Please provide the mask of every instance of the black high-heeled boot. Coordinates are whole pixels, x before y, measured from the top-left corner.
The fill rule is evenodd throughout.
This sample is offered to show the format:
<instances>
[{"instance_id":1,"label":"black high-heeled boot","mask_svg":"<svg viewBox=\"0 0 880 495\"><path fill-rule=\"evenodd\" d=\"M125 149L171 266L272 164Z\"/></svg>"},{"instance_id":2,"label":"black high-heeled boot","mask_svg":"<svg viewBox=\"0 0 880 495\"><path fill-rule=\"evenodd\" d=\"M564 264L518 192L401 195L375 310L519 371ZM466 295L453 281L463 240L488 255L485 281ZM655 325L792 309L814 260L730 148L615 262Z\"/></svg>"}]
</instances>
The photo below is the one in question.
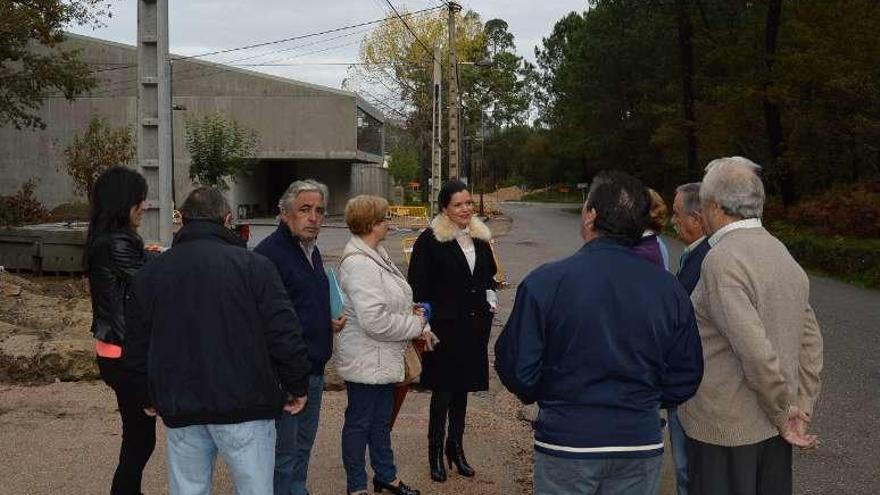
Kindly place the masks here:
<instances>
[{"instance_id":1,"label":"black high-heeled boot","mask_svg":"<svg viewBox=\"0 0 880 495\"><path fill-rule=\"evenodd\" d=\"M445 482L447 479L447 473L443 458L443 446L441 442L436 445L429 445L429 462L431 479L436 482Z\"/></svg>"},{"instance_id":2,"label":"black high-heeled boot","mask_svg":"<svg viewBox=\"0 0 880 495\"><path fill-rule=\"evenodd\" d=\"M450 437L447 440L445 450L446 457L449 463L450 470L454 464L460 475L467 477L472 477L475 475L475 471L468 463L463 450L463 446L461 441Z\"/></svg>"},{"instance_id":3,"label":"black high-heeled boot","mask_svg":"<svg viewBox=\"0 0 880 495\"><path fill-rule=\"evenodd\" d=\"M443 458L443 445L445 434L445 427L447 411L448 406L443 408L444 402L438 392L433 393L431 403L429 421L428 435L429 443L428 447L430 475L432 480L436 482L445 482L447 479L447 473Z\"/></svg>"},{"instance_id":4,"label":"black high-heeled boot","mask_svg":"<svg viewBox=\"0 0 880 495\"><path fill-rule=\"evenodd\" d=\"M462 476L471 477L475 476L475 470L469 465L463 451L463 438L465 427L465 423L467 403L467 393L455 393L452 398L448 414L449 418L449 429L445 447L445 452L450 468L454 465Z\"/></svg>"}]
</instances>

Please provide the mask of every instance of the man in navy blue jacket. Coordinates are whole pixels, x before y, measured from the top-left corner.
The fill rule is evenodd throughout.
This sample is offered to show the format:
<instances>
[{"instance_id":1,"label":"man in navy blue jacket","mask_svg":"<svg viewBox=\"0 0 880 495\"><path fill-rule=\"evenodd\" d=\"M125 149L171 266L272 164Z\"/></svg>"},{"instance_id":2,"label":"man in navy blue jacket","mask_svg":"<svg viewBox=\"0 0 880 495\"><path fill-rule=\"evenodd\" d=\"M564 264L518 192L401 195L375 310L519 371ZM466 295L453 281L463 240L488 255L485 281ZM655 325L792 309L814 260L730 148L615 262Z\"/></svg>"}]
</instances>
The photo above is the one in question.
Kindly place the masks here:
<instances>
[{"instance_id":1,"label":"man in navy blue jacket","mask_svg":"<svg viewBox=\"0 0 880 495\"><path fill-rule=\"evenodd\" d=\"M700 197L700 183L689 183L677 187L674 199L672 221L679 238L686 246L679 260L677 277L689 295L692 294L699 280L703 261L710 248L708 238L705 234L702 219ZM687 473L686 436L678 416L677 408L668 408L670 440L676 472L677 495L687 495Z\"/></svg>"},{"instance_id":2,"label":"man in navy blue jacket","mask_svg":"<svg viewBox=\"0 0 880 495\"><path fill-rule=\"evenodd\" d=\"M317 434L324 383L324 368L332 353L332 335L345 325L345 317L334 320L330 314L329 283L323 267L322 257L316 243L324 218L328 191L325 185L313 180L294 181L278 201L282 220L275 232L262 241L254 250L268 258L275 264L301 323L311 365L307 403L302 412L296 416L282 415L276 422L277 435L274 490L275 495L309 495L306 481L311 450Z\"/></svg>"},{"instance_id":3,"label":"man in navy blue jacket","mask_svg":"<svg viewBox=\"0 0 880 495\"><path fill-rule=\"evenodd\" d=\"M190 193L181 208L184 225L174 240L173 247L140 270L132 283L132 294L127 294L125 366L139 387L142 400L161 416L167 428L168 475L171 494L210 493L214 462L218 453L224 458L235 482L236 493L268 493L272 488L276 417L300 413L306 403L309 363L298 320L274 266L264 257L247 250L241 239L229 230L230 209L220 190L203 186Z\"/></svg>"},{"instance_id":4,"label":"man in navy blue jacket","mask_svg":"<svg viewBox=\"0 0 880 495\"><path fill-rule=\"evenodd\" d=\"M707 236L705 234L701 216L699 192L701 183L689 183L678 187L674 198L672 222L680 239L685 243L686 247L681 256L679 263L678 278L690 296L700 278L702 263L710 248Z\"/></svg>"},{"instance_id":5,"label":"man in navy blue jacket","mask_svg":"<svg viewBox=\"0 0 880 495\"><path fill-rule=\"evenodd\" d=\"M540 407L535 430L535 493L557 495L603 493L620 495L656 493L659 487L663 444L662 424L658 409L680 404L695 394L703 374L701 344L690 299L675 278L659 267L636 256L628 248L641 238L650 201L642 182L621 172L603 172L595 178L583 209L581 232L586 244L571 257L542 266L527 276L518 289L514 309L495 346L495 367L504 385L525 403L538 402Z\"/></svg>"}]
</instances>

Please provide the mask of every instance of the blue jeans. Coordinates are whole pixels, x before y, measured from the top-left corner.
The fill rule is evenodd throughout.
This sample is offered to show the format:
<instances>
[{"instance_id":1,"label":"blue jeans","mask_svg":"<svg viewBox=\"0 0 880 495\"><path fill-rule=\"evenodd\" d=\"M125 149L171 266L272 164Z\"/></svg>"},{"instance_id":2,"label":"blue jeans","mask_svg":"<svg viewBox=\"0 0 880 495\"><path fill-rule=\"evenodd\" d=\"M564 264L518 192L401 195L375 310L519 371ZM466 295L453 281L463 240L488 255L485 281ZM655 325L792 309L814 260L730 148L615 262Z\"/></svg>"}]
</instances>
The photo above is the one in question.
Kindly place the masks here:
<instances>
[{"instance_id":1,"label":"blue jeans","mask_svg":"<svg viewBox=\"0 0 880 495\"><path fill-rule=\"evenodd\" d=\"M367 490L367 476L365 466L365 450L369 446L370 459L375 478L382 482L389 483L395 480L397 476L391 445L390 424L394 401L394 384L380 385L371 385L346 382L348 402L342 434L342 447L343 461L347 478L347 488L349 492Z\"/></svg>"},{"instance_id":2,"label":"blue jeans","mask_svg":"<svg viewBox=\"0 0 880 495\"><path fill-rule=\"evenodd\" d=\"M686 436L677 413L677 408L668 408L668 420L670 439L672 454L675 466L677 495L687 495L687 487L688 477Z\"/></svg>"},{"instance_id":3,"label":"blue jeans","mask_svg":"<svg viewBox=\"0 0 880 495\"><path fill-rule=\"evenodd\" d=\"M275 427L273 420L257 420L242 423L213 425L197 425L167 429L167 458L170 491L171 495L210 495L213 476L214 462L218 451L228 466L233 478L237 495L266 495L272 491L272 473L274 465Z\"/></svg>"},{"instance_id":4,"label":"blue jeans","mask_svg":"<svg viewBox=\"0 0 880 495\"><path fill-rule=\"evenodd\" d=\"M656 495L659 491L661 475L662 455L642 458L572 459L551 456L535 450L534 457L534 495Z\"/></svg>"},{"instance_id":5,"label":"blue jeans","mask_svg":"<svg viewBox=\"0 0 880 495\"><path fill-rule=\"evenodd\" d=\"M309 495L306 483L311 452L318 430L324 383L324 375L310 375L309 380L306 405L303 410L294 416L284 412L276 421L277 437L275 455L274 486L274 495Z\"/></svg>"}]
</instances>

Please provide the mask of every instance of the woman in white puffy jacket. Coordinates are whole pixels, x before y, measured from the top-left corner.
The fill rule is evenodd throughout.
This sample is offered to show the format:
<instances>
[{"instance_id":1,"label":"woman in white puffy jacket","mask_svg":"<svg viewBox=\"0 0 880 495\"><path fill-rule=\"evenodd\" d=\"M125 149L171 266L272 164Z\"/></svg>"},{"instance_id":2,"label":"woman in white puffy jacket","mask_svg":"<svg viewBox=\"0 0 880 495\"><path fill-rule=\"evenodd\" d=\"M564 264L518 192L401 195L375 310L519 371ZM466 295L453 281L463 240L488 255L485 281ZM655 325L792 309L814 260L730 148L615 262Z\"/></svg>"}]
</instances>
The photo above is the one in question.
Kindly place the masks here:
<instances>
[{"instance_id":1,"label":"woman in white puffy jacket","mask_svg":"<svg viewBox=\"0 0 880 495\"><path fill-rule=\"evenodd\" d=\"M348 493L364 493L367 488L365 454L368 444L374 473L373 486L376 492L386 489L393 493L405 495L419 495L418 491L398 480L390 440L390 430L395 384L403 381L405 372L404 355L408 341L421 338L430 343L436 338L430 332L423 311L413 305L411 289L405 277L396 267L380 244L389 229L386 217L388 202L381 197L362 195L349 200L345 210L345 220L353 235L345 248L339 267L338 277L345 300L345 313L349 319L344 329L335 336L334 357L337 370L346 383L348 402L342 434L343 461L347 477Z\"/></svg>"}]
</instances>

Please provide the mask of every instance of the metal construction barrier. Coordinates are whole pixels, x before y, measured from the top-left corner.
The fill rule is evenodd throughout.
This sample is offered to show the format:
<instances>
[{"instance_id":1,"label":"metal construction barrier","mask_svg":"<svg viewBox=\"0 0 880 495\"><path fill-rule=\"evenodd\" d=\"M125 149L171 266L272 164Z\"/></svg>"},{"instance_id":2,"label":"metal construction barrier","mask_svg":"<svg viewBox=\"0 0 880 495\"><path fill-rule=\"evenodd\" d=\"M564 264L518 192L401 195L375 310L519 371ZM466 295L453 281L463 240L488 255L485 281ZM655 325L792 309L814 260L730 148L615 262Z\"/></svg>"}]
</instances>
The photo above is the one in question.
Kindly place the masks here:
<instances>
[{"instance_id":1,"label":"metal construction barrier","mask_svg":"<svg viewBox=\"0 0 880 495\"><path fill-rule=\"evenodd\" d=\"M428 208L419 206L388 206L388 213L390 217L391 224L398 228L415 229L421 229L428 226Z\"/></svg>"}]
</instances>

